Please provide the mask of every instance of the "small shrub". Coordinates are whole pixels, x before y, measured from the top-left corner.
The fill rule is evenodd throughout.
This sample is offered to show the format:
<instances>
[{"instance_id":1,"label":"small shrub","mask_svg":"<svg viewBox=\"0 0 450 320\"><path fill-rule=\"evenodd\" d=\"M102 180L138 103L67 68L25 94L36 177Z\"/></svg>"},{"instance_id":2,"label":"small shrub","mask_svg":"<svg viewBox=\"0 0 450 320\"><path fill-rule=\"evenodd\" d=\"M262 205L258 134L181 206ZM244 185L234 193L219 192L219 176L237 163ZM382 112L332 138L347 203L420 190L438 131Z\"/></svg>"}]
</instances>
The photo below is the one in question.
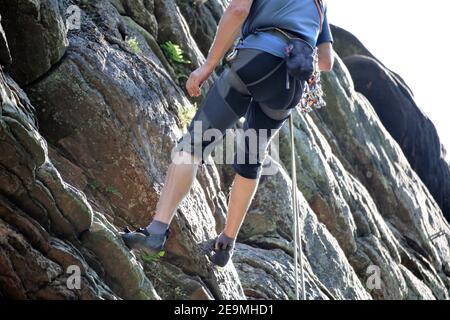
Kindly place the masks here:
<instances>
[{"instance_id":1,"label":"small shrub","mask_svg":"<svg viewBox=\"0 0 450 320\"><path fill-rule=\"evenodd\" d=\"M149 263L153 262L157 262L161 259L160 258L164 257L165 253L165 251L161 251L158 253L152 254L146 253L142 253L142 258L145 262Z\"/></svg>"},{"instance_id":2,"label":"small shrub","mask_svg":"<svg viewBox=\"0 0 450 320\"><path fill-rule=\"evenodd\" d=\"M179 45L175 44L170 41L168 41L162 45L162 47L167 56L172 60L178 63L183 64L189 64L192 62L190 61L185 59L184 56L183 50L181 49Z\"/></svg>"},{"instance_id":3,"label":"small shrub","mask_svg":"<svg viewBox=\"0 0 450 320\"><path fill-rule=\"evenodd\" d=\"M128 46L134 54L138 54L141 53L141 50L139 46L139 43L135 37L130 37L132 38L127 37L126 40L126 42Z\"/></svg>"}]
</instances>

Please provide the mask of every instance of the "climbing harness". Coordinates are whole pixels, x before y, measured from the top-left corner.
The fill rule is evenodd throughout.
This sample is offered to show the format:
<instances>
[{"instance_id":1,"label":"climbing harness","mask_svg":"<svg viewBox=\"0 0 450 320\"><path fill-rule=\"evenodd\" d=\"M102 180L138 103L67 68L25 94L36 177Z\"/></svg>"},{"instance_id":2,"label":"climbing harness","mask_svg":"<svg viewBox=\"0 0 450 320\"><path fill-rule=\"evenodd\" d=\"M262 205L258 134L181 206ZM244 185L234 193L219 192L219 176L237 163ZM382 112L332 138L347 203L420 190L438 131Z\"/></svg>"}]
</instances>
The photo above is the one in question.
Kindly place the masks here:
<instances>
[{"instance_id":1,"label":"climbing harness","mask_svg":"<svg viewBox=\"0 0 450 320\"><path fill-rule=\"evenodd\" d=\"M294 219L294 268L295 288L295 292L296 300L299 300L300 295L299 292L299 283L298 279L299 271L299 266L300 268L300 278L301 284L302 300L306 300L305 283L304 278L303 255L302 245L300 231L299 221L298 217L297 196L297 183L296 170L295 151L294 130L293 113L291 113L289 120L290 133L291 153L291 163L292 197L292 204ZM300 266L298 262L300 258Z\"/></svg>"},{"instance_id":2,"label":"climbing harness","mask_svg":"<svg viewBox=\"0 0 450 320\"><path fill-rule=\"evenodd\" d=\"M286 75L286 89L290 90L290 76L304 83L302 96L297 106L300 112L303 114L309 113L315 109L320 109L326 106L326 103L324 99L324 93L322 87L319 65L318 51L317 48L312 48L305 40L290 35L289 32L275 27L270 27L266 28L258 28L255 32L275 32L280 34L288 40L288 43L285 49L285 58L287 70ZM229 56L234 56L234 52Z\"/></svg>"},{"instance_id":3,"label":"climbing harness","mask_svg":"<svg viewBox=\"0 0 450 320\"><path fill-rule=\"evenodd\" d=\"M284 60L286 64L286 89L290 90L290 77L303 83L311 79L315 70L314 68L314 64L317 54L317 48L313 48L308 42L286 30L276 27L266 27L264 28L257 28L253 33L265 32L278 34L284 37L287 41L286 47L284 49Z\"/></svg>"}]
</instances>

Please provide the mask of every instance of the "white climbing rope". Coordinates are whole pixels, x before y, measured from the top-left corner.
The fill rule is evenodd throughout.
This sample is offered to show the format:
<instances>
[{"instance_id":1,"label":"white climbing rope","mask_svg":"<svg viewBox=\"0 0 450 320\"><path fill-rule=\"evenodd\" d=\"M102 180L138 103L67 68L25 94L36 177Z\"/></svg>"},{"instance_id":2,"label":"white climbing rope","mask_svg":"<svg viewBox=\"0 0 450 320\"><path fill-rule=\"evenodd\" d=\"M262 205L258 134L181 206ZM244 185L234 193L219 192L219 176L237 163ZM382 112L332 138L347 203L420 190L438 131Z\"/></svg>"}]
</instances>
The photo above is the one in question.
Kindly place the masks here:
<instances>
[{"instance_id":1,"label":"white climbing rope","mask_svg":"<svg viewBox=\"0 0 450 320\"><path fill-rule=\"evenodd\" d=\"M302 300L306 300L305 284L304 279L303 256L302 244L301 240L297 206L297 183L296 170L295 151L294 128L293 118L294 110L291 113L289 121L291 145L291 160L292 200L292 204L294 219L294 265L295 287L296 300L299 300L300 295L299 292L299 283L298 279L299 269L299 265L298 261L300 260L300 278L301 284Z\"/></svg>"}]
</instances>

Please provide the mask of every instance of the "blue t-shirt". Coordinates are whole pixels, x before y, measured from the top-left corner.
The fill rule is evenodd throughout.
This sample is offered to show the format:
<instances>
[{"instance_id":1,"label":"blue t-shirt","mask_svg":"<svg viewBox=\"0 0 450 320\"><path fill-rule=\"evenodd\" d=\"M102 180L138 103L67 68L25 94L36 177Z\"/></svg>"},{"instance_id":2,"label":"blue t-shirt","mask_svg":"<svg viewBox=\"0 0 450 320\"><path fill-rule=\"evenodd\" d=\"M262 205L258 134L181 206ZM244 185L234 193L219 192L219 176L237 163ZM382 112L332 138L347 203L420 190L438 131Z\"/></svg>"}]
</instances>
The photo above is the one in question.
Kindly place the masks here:
<instances>
[{"instance_id":1,"label":"blue t-shirt","mask_svg":"<svg viewBox=\"0 0 450 320\"><path fill-rule=\"evenodd\" d=\"M327 17L327 7L323 7L324 16L322 28L322 32L320 34L320 16L316 4L314 0L255 0L252 5L249 15L243 25L241 32L243 40L237 45L237 48L247 48L258 49L272 54L279 57L284 58L284 49L286 45L286 39L277 34L266 32L252 33L258 28L275 27L291 31L298 34L312 46L314 47L326 42L333 42L333 39Z\"/></svg>"}]
</instances>

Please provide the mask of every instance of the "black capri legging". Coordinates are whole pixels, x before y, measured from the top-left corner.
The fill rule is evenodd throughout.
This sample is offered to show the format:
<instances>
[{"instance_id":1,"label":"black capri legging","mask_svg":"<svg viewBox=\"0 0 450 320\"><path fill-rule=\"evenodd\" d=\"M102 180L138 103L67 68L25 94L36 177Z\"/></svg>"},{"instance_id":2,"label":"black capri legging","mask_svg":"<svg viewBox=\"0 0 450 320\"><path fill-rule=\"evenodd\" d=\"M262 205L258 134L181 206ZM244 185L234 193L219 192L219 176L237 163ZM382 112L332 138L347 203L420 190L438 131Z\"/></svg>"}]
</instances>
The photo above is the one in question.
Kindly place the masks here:
<instances>
[{"instance_id":1,"label":"black capri legging","mask_svg":"<svg viewBox=\"0 0 450 320\"><path fill-rule=\"evenodd\" d=\"M189 152L196 156L201 155L202 161L222 139L204 139L204 133L209 129L214 129L220 131L222 138L227 129L232 128L241 117L245 117L244 130L254 129L259 141L261 129L267 129L267 139L263 138L267 143L258 143L258 148L251 148L248 140L244 139L240 142L245 144L237 147L245 150L245 160L234 158L233 168L240 175L246 178L253 179L259 178L262 166L270 140L278 131L289 116L292 109L300 101L303 90L301 82L290 77L290 88L287 89L286 82L287 72L284 60L268 53L255 49L240 49L236 56L230 63L230 68L226 69L216 81L207 94L188 129L187 134L178 142L177 150ZM194 140L194 136L201 137ZM250 159L257 159L251 162Z\"/></svg>"}]
</instances>

